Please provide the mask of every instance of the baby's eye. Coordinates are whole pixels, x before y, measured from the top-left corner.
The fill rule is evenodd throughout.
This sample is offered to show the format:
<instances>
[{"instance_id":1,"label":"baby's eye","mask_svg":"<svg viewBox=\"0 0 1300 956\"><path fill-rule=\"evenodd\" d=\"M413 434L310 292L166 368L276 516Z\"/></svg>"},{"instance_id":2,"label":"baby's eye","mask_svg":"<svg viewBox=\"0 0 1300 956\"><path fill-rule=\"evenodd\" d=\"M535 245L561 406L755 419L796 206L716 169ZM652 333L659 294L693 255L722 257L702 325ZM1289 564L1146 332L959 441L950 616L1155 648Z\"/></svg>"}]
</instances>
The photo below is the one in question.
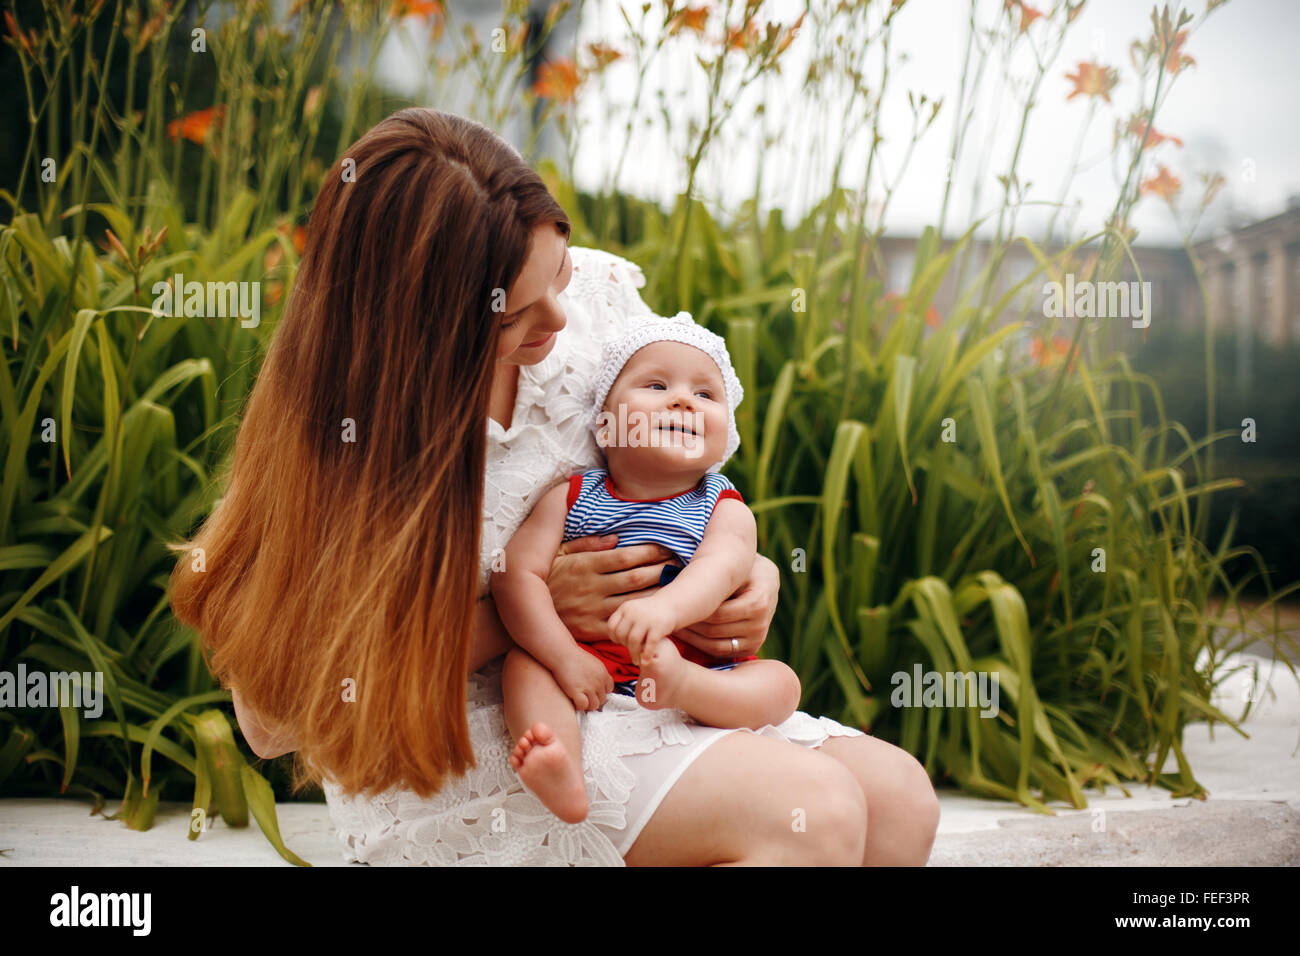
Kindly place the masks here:
<instances>
[{"instance_id":1,"label":"baby's eye","mask_svg":"<svg viewBox=\"0 0 1300 956\"><path fill-rule=\"evenodd\" d=\"M654 382L648 383L647 387L654 389L664 389L665 387L661 382Z\"/></svg>"},{"instance_id":2,"label":"baby's eye","mask_svg":"<svg viewBox=\"0 0 1300 956\"><path fill-rule=\"evenodd\" d=\"M696 392L696 394L706 399L712 400L712 392L708 389L701 389Z\"/></svg>"}]
</instances>

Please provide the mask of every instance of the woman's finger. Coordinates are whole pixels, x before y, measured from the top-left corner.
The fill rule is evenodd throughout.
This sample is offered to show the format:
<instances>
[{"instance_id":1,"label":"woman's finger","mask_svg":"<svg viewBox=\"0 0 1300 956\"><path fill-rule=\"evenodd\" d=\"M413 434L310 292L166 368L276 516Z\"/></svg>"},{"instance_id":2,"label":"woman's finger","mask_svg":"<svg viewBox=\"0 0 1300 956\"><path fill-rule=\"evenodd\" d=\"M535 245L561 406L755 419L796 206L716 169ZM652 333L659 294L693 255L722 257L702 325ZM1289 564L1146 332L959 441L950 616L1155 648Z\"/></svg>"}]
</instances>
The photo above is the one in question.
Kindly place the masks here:
<instances>
[{"instance_id":1,"label":"woman's finger","mask_svg":"<svg viewBox=\"0 0 1300 956\"><path fill-rule=\"evenodd\" d=\"M763 641L758 637L744 636L734 633L717 636L703 632L704 625L699 624L675 632L677 636L685 640L699 650L713 657L727 659L734 657L744 657L756 653ZM731 642L734 637L737 643L734 648Z\"/></svg>"},{"instance_id":2,"label":"woman's finger","mask_svg":"<svg viewBox=\"0 0 1300 956\"><path fill-rule=\"evenodd\" d=\"M761 631L760 622L749 619L744 619L739 621L722 623L715 623L711 620L692 624L691 629L701 636L713 639L729 639L733 637L747 639L751 636Z\"/></svg>"},{"instance_id":3,"label":"woman's finger","mask_svg":"<svg viewBox=\"0 0 1300 956\"><path fill-rule=\"evenodd\" d=\"M697 636L711 640L733 637L734 627L730 625L717 625L707 622L698 622L685 629Z\"/></svg>"},{"instance_id":4,"label":"woman's finger","mask_svg":"<svg viewBox=\"0 0 1300 956\"><path fill-rule=\"evenodd\" d=\"M593 568L600 573L616 572L643 565L661 563L676 556L668 549L659 544L643 544L612 549L592 554L589 559Z\"/></svg>"},{"instance_id":5,"label":"woman's finger","mask_svg":"<svg viewBox=\"0 0 1300 956\"><path fill-rule=\"evenodd\" d=\"M725 601L706 619L706 623L714 625L726 625L756 620L762 610L761 601L757 593L751 590L747 590L741 594Z\"/></svg>"},{"instance_id":6,"label":"woman's finger","mask_svg":"<svg viewBox=\"0 0 1300 956\"><path fill-rule=\"evenodd\" d=\"M608 535L591 535L573 539L562 543L557 554L564 555L585 552L591 552L607 550L615 547L617 543L617 535L612 534Z\"/></svg>"},{"instance_id":7,"label":"woman's finger","mask_svg":"<svg viewBox=\"0 0 1300 956\"><path fill-rule=\"evenodd\" d=\"M609 572L601 576L600 582L607 595L621 595L658 585L661 579L662 569L666 566L666 562L635 567L622 571Z\"/></svg>"}]
</instances>

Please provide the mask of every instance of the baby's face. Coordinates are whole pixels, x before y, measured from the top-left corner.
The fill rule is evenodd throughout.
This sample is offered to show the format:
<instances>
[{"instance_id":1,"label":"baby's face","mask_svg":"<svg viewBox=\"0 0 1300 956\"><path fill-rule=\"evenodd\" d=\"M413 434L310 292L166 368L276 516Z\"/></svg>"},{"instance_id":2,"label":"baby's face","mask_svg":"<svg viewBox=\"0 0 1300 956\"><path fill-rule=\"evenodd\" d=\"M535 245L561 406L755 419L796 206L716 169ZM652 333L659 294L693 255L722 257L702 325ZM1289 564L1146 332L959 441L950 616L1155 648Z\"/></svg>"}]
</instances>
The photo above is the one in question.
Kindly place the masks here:
<instances>
[{"instance_id":1,"label":"baby's face","mask_svg":"<svg viewBox=\"0 0 1300 956\"><path fill-rule=\"evenodd\" d=\"M602 430L601 438L611 470L624 466L644 470L697 471L702 474L725 455L730 415L721 371L710 356L690 344L660 340L637 350L624 366L611 389L604 406L609 427Z\"/></svg>"}]
</instances>

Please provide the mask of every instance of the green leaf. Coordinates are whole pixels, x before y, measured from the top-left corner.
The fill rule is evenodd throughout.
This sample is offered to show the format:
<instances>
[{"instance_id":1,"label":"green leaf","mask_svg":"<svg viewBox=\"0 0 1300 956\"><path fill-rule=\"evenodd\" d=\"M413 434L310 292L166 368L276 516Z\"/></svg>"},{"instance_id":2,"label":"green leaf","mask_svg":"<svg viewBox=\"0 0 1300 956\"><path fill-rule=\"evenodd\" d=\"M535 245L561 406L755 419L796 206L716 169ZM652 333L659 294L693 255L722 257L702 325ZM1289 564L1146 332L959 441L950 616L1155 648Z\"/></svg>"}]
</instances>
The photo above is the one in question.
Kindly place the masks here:
<instances>
[{"instance_id":1,"label":"green leaf","mask_svg":"<svg viewBox=\"0 0 1300 956\"><path fill-rule=\"evenodd\" d=\"M264 834L282 857L287 861L298 866L311 866L291 851L285 845L279 832L274 797L269 783L259 774L245 763L241 770L241 777L244 795L253 814Z\"/></svg>"}]
</instances>

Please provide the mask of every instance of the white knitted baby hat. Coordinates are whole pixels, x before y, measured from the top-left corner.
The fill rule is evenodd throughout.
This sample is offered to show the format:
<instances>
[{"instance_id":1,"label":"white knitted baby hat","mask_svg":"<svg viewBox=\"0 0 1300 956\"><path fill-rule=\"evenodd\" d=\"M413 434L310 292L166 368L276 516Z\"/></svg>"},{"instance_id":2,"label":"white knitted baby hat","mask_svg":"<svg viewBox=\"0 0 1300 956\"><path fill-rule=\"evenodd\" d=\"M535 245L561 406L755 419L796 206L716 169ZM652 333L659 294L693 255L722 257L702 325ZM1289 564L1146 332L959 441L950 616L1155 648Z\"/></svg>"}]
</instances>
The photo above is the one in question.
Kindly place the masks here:
<instances>
[{"instance_id":1,"label":"white knitted baby hat","mask_svg":"<svg viewBox=\"0 0 1300 956\"><path fill-rule=\"evenodd\" d=\"M711 357L721 373L727 398L729 416L727 446L722 461L708 469L716 472L736 451L741 443L734 416L736 408L743 398L743 389L731 363L724 339L695 322L689 312L681 311L671 318L656 317L634 323L621 335L606 344L593 380L592 429L596 430L604 403L615 381L627 362L641 348L658 341L676 341L696 347Z\"/></svg>"}]
</instances>

